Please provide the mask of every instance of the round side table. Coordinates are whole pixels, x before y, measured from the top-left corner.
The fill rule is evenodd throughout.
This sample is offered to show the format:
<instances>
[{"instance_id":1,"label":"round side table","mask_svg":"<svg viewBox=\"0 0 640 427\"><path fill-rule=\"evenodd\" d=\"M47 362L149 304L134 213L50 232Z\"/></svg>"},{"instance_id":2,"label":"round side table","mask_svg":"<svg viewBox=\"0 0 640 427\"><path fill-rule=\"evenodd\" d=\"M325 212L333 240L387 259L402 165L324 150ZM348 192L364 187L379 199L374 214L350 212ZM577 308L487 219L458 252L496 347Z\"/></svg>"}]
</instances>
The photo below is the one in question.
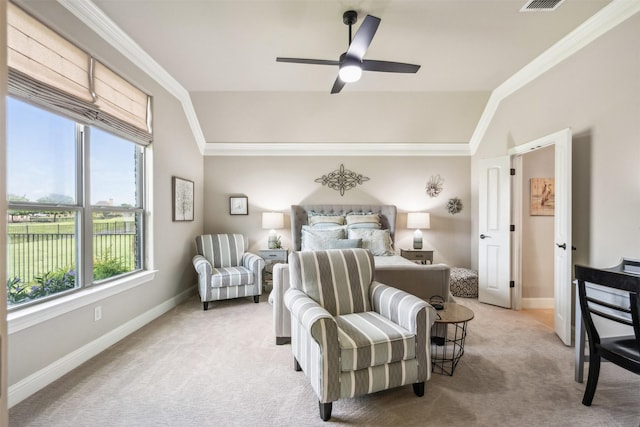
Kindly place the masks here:
<instances>
[{"instance_id":1,"label":"round side table","mask_svg":"<svg viewBox=\"0 0 640 427\"><path fill-rule=\"evenodd\" d=\"M474 315L473 311L468 308L456 303L448 302L444 304L444 309L437 311L437 316L432 333L431 341L432 371L437 373L446 374L452 376L456 366L464 353L464 344L467 332L467 322L473 319Z\"/></svg>"}]
</instances>

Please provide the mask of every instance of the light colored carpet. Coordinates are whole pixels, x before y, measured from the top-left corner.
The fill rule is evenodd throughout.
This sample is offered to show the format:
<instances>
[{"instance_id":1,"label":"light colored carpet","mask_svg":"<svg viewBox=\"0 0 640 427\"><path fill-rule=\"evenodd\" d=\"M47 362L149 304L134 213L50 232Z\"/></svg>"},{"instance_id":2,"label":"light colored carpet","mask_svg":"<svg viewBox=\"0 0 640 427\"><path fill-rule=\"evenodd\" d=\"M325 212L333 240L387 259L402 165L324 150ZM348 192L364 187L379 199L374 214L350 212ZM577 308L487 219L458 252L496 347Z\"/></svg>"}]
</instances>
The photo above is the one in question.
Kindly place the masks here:
<instances>
[{"instance_id":1,"label":"light colored carpet","mask_svg":"<svg viewBox=\"0 0 640 427\"><path fill-rule=\"evenodd\" d=\"M263 294L261 304L254 304L250 298L215 303L206 313L196 297L161 317L10 410L10 426L84 427L107 426L307 426L332 424L370 426L610 426L637 427L640 423L640 378L609 363L603 364L598 388L591 408L581 405L584 385L574 382L573 349L564 346L546 325L519 312L478 303L475 299L457 299L476 313L471 321L464 354L452 377L434 374L427 384L424 398L415 397L411 385L363 397L335 402L330 423L319 419L317 400L303 373L294 371L289 345L275 346L271 321L271 308Z\"/></svg>"}]
</instances>

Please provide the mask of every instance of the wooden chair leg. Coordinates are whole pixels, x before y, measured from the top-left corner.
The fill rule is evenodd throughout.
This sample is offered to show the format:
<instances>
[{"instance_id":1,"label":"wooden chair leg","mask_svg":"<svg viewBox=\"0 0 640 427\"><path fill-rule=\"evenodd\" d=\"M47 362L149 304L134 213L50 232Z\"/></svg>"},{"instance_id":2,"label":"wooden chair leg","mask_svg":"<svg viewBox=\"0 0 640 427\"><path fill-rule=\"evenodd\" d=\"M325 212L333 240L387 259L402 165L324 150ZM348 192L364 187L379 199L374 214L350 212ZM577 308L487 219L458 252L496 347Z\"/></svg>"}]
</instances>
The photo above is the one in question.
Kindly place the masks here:
<instances>
[{"instance_id":1,"label":"wooden chair leg","mask_svg":"<svg viewBox=\"0 0 640 427\"><path fill-rule=\"evenodd\" d=\"M258 295L254 295L253 297L254 303L259 303L259 300L260 296Z\"/></svg>"},{"instance_id":2,"label":"wooden chair leg","mask_svg":"<svg viewBox=\"0 0 640 427\"><path fill-rule=\"evenodd\" d=\"M413 386L414 393L419 397L423 397L424 396L425 386L425 382L419 382L421 383L416 383L412 384Z\"/></svg>"},{"instance_id":3,"label":"wooden chair leg","mask_svg":"<svg viewBox=\"0 0 640 427\"><path fill-rule=\"evenodd\" d=\"M319 402L319 408L320 416L323 421L327 421L331 418L332 406L332 402L326 403Z\"/></svg>"},{"instance_id":4,"label":"wooden chair leg","mask_svg":"<svg viewBox=\"0 0 640 427\"><path fill-rule=\"evenodd\" d=\"M582 402L586 406L591 406L592 401L594 397L598 381L600 368L600 364L601 360L600 355L590 351L589 358L589 367L588 378L586 387Z\"/></svg>"},{"instance_id":5,"label":"wooden chair leg","mask_svg":"<svg viewBox=\"0 0 640 427\"><path fill-rule=\"evenodd\" d=\"M209 306L209 302L203 302L203 307L204 311L207 311Z\"/></svg>"},{"instance_id":6,"label":"wooden chair leg","mask_svg":"<svg viewBox=\"0 0 640 427\"><path fill-rule=\"evenodd\" d=\"M294 356L294 370L296 371L300 371L302 370L301 367L298 362L296 358Z\"/></svg>"}]
</instances>

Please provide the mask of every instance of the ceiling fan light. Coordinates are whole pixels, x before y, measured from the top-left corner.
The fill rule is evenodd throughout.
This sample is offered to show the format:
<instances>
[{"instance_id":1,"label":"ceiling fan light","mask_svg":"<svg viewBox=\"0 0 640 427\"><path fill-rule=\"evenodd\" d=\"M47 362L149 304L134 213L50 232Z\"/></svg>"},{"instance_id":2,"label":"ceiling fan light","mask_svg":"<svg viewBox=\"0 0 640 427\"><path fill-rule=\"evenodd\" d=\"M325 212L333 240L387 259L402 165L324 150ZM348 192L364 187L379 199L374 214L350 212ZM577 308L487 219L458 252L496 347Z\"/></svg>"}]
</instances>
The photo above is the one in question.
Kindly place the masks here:
<instances>
[{"instance_id":1,"label":"ceiling fan light","mask_svg":"<svg viewBox=\"0 0 640 427\"><path fill-rule=\"evenodd\" d=\"M338 73L341 80L346 83L350 83L355 82L359 80L362 74L362 70L360 66L355 64L348 64L341 66Z\"/></svg>"}]
</instances>

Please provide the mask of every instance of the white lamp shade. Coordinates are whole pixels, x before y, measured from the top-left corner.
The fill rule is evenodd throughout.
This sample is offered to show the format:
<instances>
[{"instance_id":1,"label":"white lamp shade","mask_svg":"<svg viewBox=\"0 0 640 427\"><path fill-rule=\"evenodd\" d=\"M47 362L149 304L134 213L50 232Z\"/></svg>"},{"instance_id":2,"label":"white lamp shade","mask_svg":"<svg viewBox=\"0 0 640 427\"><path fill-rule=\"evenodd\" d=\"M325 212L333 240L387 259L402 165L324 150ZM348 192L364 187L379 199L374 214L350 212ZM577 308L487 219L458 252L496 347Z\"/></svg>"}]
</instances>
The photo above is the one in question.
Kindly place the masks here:
<instances>
[{"instance_id":1,"label":"white lamp shade","mask_svg":"<svg viewBox=\"0 0 640 427\"><path fill-rule=\"evenodd\" d=\"M280 212L264 212L262 215L262 229L280 229L284 228L284 214Z\"/></svg>"},{"instance_id":2,"label":"white lamp shade","mask_svg":"<svg viewBox=\"0 0 640 427\"><path fill-rule=\"evenodd\" d=\"M422 212L415 212L413 213L407 213L407 228L414 229L430 229L430 214Z\"/></svg>"}]
</instances>

